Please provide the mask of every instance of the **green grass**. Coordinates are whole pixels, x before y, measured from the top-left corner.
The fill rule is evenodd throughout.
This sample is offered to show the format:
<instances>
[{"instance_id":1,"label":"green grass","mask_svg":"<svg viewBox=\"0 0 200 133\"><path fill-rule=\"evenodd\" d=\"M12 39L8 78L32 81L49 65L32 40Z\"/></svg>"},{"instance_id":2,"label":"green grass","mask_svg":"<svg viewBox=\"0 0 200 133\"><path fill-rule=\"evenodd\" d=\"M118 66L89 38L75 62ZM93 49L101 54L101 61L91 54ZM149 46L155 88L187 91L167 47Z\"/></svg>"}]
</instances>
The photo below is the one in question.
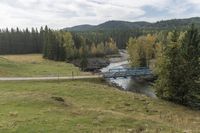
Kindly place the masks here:
<instances>
[{"instance_id":1,"label":"green grass","mask_svg":"<svg viewBox=\"0 0 200 133\"><path fill-rule=\"evenodd\" d=\"M197 133L200 131L200 112L192 110L188 108L157 99L153 99L137 94L121 91L115 88L109 86L99 79L100 80L82 80L38 82L34 81L20 82L0 82L0 133L47 133L91 133L125 133L129 132L138 133L142 132L151 133L174 133L178 132ZM68 76L73 71L79 75L89 74L78 71L79 69L70 64L62 62L55 62L42 59L41 55L14 55L10 56L0 56L0 77L21 76L57 76L58 73L64 76ZM64 99L64 102L55 100L55 97L62 99Z\"/></svg>"},{"instance_id":2,"label":"green grass","mask_svg":"<svg viewBox=\"0 0 200 133\"><path fill-rule=\"evenodd\" d=\"M80 69L74 66L74 65L63 62L56 62L48 60L42 59L42 57L43 56L35 54L37 55L14 55L4 56L0 56L0 77L16 77L20 76L21 77L26 76L24 77L31 76L71 76L73 71L74 76L75 75L87 75L90 73L84 73L79 70Z\"/></svg>"},{"instance_id":3,"label":"green grass","mask_svg":"<svg viewBox=\"0 0 200 133\"><path fill-rule=\"evenodd\" d=\"M148 98L142 95L120 91L112 87L107 86L103 81L97 80L79 80L81 81L39 82L0 82L0 132L3 133L11 132L24 133L40 132L57 133L63 132L72 133L92 132L96 133L100 132L104 133L111 132L115 133L117 132L121 133L128 132L147 132L158 133L167 132L165 133L174 132L182 132L184 131L197 133L200 129L200 112L191 110L187 108L166 102L161 100ZM60 102L53 99L52 97L62 97L66 102Z\"/></svg>"}]
</instances>

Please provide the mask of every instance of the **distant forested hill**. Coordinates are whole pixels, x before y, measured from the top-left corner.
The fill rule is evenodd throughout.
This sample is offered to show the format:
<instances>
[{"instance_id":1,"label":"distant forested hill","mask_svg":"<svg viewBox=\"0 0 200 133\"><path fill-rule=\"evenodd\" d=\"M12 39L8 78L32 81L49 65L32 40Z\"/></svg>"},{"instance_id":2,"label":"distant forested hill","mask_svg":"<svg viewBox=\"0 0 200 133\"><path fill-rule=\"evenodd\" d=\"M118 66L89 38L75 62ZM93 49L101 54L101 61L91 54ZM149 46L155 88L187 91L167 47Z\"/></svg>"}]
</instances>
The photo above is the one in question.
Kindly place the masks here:
<instances>
[{"instance_id":1,"label":"distant forested hill","mask_svg":"<svg viewBox=\"0 0 200 133\"><path fill-rule=\"evenodd\" d=\"M107 44L111 39L118 48L126 48L128 41L130 37L138 37L142 35L150 34L154 34L160 31L170 31L175 29L180 30L184 30L188 27L193 23L200 28L200 17L194 17L196 18L182 19L176 19L163 21L159 21L155 23L143 22L138 22L116 21L109 21L95 26L91 25L81 25L69 28L65 28L64 31L70 31L72 35L72 39L77 49L80 49L84 45L90 48L94 45L100 48L100 45L105 46L101 44ZM5 29L0 29L0 54L19 54L36 53L40 53L45 51L45 44L47 44L51 50L48 49L49 53L55 53L56 49L58 53L62 53L58 50L57 44L53 41L59 40L63 43L62 39L57 39L63 36L54 36L60 31L49 30L49 31L46 37L44 33L44 27L39 30L37 28L27 29L18 29L20 28L12 29L14 28L9 29L5 27ZM95 48L92 49L95 51Z\"/></svg>"},{"instance_id":2,"label":"distant forested hill","mask_svg":"<svg viewBox=\"0 0 200 133\"><path fill-rule=\"evenodd\" d=\"M199 26L200 26L200 17L192 17L194 18L182 19L174 19L170 20L160 21L154 23L144 22L145 21L136 22L118 21L108 21L104 23L97 25L81 25L73 27L67 28L63 29L65 30L72 31L93 31L110 30L127 30L144 29L142 30L149 29L157 29L162 30L166 29L181 28L185 28L185 27L190 25L193 23Z\"/></svg>"},{"instance_id":3,"label":"distant forested hill","mask_svg":"<svg viewBox=\"0 0 200 133\"><path fill-rule=\"evenodd\" d=\"M90 25L81 25L69 28L65 28L65 30L72 31L93 31L108 30L124 30L128 29L126 30L130 29L143 28L148 27L146 26L151 25L151 23L145 22L134 22L118 21L109 21L104 23L103 23L96 26Z\"/></svg>"},{"instance_id":4,"label":"distant forested hill","mask_svg":"<svg viewBox=\"0 0 200 133\"><path fill-rule=\"evenodd\" d=\"M195 18L181 19L174 19L170 20L160 21L154 23L144 22L145 21L137 22L117 21L110 21L97 25L81 25L63 29L66 31L70 31L74 34L80 35L97 44L103 42L105 42L109 38L113 38L116 42L118 48L126 48L127 40L128 42L129 37L136 37L150 33L155 33L161 31L170 31L175 29L180 30L184 30L190 26L193 22L197 27L200 27L200 17L193 17Z\"/></svg>"}]
</instances>

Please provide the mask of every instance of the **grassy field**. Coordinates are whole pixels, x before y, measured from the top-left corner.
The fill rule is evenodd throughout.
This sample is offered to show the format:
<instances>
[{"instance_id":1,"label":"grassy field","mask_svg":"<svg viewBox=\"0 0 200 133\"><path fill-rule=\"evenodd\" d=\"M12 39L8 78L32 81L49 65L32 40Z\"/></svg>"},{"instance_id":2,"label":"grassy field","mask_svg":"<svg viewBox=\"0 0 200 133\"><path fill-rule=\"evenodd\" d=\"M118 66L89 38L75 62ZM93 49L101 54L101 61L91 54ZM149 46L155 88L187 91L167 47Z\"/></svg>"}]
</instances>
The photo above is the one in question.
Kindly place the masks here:
<instances>
[{"instance_id":1,"label":"grassy field","mask_svg":"<svg viewBox=\"0 0 200 133\"><path fill-rule=\"evenodd\" d=\"M16 77L20 76L21 77L26 76L24 77L31 76L71 76L73 71L74 76L75 75L89 75L89 73L85 73L80 71L79 68L76 67L71 64L70 64L63 62L56 62L48 60L43 59L41 55L35 54L31 54L33 55L16 55L0 56L0 77Z\"/></svg>"},{"instance_id":2,"label":"grassy field","mask_svg":"<svg viewBox=\"0 0 200 133\"><path fill-rule=\"evenodd\" d=\"M192 110L188 108L170 103L162 100L149 98L139 94L121 91L115 88L108 86L104 81L100 80L82 80L60 81L43 81L37 82L30 81L24 82L0 82L0 133L71 133L175 133L179 132L190 133L200 133L200 111ZM84 74L72 65L59 62L54 62L42 59L40 55L31 55L27 56L3 56L0 61L1 76L38 76L60 71L63 75L67 75L76 70L80 74Z\"/></svg>"},{"instance_id":3,"label":"grassy field","mask_svg":"<svg viewBox=\"0 0 200 133\"><path fill-rule=\"evenodd\" d=\"M34 132L49 132L55 133L66 132L73 133L92 132L96 133L101 132L101 133L110 132L116 133L117 132L121 133L126 132L145 132L160 133L164 132L168 133L179 132L198 133L200 130L200 112L191 110L184 107L169 103L161 100L148 98L138 94L124 92L108 86L103 81L97 80L80 80L82 81L54 82L0 82L0 133L9 132L25 133Z\"/></svg>"}]
</instances>

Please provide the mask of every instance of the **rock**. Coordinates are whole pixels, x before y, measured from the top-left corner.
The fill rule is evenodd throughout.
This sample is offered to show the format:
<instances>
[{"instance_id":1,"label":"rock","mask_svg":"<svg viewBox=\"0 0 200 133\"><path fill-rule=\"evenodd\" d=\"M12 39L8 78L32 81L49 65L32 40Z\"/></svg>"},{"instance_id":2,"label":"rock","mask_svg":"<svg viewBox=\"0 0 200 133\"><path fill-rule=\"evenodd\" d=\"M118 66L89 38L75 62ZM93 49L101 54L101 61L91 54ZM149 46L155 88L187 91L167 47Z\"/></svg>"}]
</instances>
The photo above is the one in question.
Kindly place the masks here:
<instances>
[{"instance_id":1,"label":"rock","mask_svg":"<svg viewBox=\"0 0 200 133\"><path fill-rule=\"evenodd\" d=\"M100 70L100 69L105 67L109 65L109 63L110 63L108 59L104 58L88 58L87 61L88 62L87 67L83 70L86 71L94 71L92 72L96 71ZM80 67L81 67L81 60L79 59L75 59L77 60L73 60L72 62L75 66Z\"/></svg>"},{"instance_id":2,"label":"rock","mask_svg":"<svg viewBox=\"0 0 200 133\"><path fill-rule=\"evenodd\" d=\"M132 104L128 103L124 103L125 106L130 106Z\"/></svg>"},{"instance_id":3,"label":"rock","mask_svg":"<svg viewBox=\"0 0 200 133\"><path fill-rule=\"evenodd\" d=\"M18 116L18 112L9 112L10 117L11 116L16 117Z\"/></svg>"},{"instance_id":4,"label":"rock","mask_svg":"<svg viewBox=\"0 0 200 133\"><path fill-rule=\"evenodd\" d=\"M50 97L56 101L63 102L65 102L65 100L61 97Z\"/></svg>"},{"instance_id":5,"label":"rock","mask_svg":"<svg viewBox=\"0 0 200 133\"><path fill-rule=\"evenodd\" d=\"M129 133L131 133L135 130L131 129L127 129L127 132Z\"/></svg>"}]
</instances>

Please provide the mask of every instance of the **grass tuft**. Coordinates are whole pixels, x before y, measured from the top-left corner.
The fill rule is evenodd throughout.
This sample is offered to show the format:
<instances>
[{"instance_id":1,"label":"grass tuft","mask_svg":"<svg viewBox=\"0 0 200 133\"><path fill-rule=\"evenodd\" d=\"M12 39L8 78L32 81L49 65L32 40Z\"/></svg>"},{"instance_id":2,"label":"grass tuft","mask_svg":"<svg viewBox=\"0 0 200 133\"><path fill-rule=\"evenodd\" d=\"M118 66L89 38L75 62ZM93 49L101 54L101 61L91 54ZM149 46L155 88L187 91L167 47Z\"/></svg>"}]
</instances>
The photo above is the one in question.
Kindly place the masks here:
<instances>
[{"instance_id":1,"label":"grass tuft","mask_svg":"<svg viewBox=\"0 0 200 133\"><path fill-rule=\"evenodd\" d=\"M93 133L180 133L184 132L189 133L198 133L200 130L200 112L178 105L158 99L152 99L142 95L121 91L113 87L107 85L103 80L97 79L88 79L86 80L75 80L69 81L61 80L60 82L54 81L47 81L7 82L0 82L0 133L8 133L12 132L21 133L45 132L52 133L86 133L84 132ZM88 74L80 72L77 68L72 65L61 62L55 62L42 59L41 55L30 55L26 56L4 56L0 58L0 76L44 76L53 75L59 72L66 76L71 74L71 71L75 71L80 74Z\"/></svg>"}]
</instances>

